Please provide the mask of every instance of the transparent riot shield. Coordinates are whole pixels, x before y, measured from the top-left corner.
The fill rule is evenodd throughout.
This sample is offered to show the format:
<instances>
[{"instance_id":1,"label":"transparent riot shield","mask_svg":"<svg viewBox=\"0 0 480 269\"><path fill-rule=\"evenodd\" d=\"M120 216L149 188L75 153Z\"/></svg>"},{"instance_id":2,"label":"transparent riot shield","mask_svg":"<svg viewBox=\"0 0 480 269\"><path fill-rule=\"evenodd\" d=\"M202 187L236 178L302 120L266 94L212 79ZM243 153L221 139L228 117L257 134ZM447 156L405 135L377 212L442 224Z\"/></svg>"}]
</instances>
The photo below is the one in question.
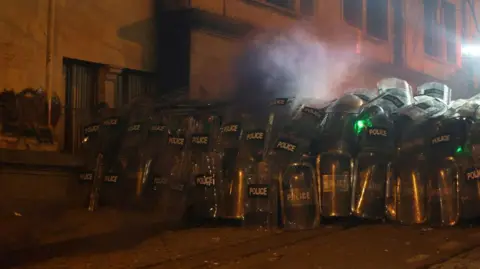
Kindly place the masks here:
<instances>
[{"instance_id":1,"label":"transparent riot shield","mask_svg":"<svg viewBox=\"0 0 480 269\"><path fill-rule=\"evenodd\" d=\"M218 217L222 219L237 220L243 220L244 216L244 202L246 191L244 173L237 170L237 159L239 151L242 131L241 118L241 114L230 108L226 113L222 122L220 138L220 142L218 146L218 151L221 156L221 171L217 185L219 198L218 209Z\"/></svg>"},{"instance_id":2,"label":"transparent riot shield","mask_svg":"<svg viewBox=\"0 0 480 269\"><path fill-rule=\"evenodd\" d=\"M426 190L427 186L426 171L427 164L425 154L426 149L425 138L434 136L432 132L435 128L438 121L447 111L451 96L451 89L444 85L439 83L428 83L421 85L418 89L419 96L414 97L415 101L413 104L402 109L398 113L395 123L396 131L401 137L398 142L399 149L398 153L397 160L394 166L394 177L396 177L395 185L398 197L394 204L387 201L387 208L396 207L396 216L394 217L390 214L390 218L398 221L403 224L420 224L426 222ZM389 213L394 212L389 209Z\"/></svg>"},{"instance_id":3,"label":"transparent riot shield","mask_svg":"<svg viewBox=\"0 0 480 269\"><path fill-rule=\"evenodd\" d=\"M355 153L355 135L353 131L354 122L360 108L366 103L361 98L353 94L346 94L340 98L327 108L327 113L321 125L320 146L319 154L315 163L320 182L321 196L321 211L323 217L346 217L350 215L351 203L351 183L353 167L353 156Z\"/></svg>"},{"instance_id":4,"label":"transparent riot shield","mask_svg":"<svg viewBox=\"0 0 480 269\"><path fill-rule=\"evenodd\" d=\"M101 121L101 117L98 112L94 112L89 115L84 121L85 123L83 129L83 138L81 142L80 149L80 154L79 154L84 162L84 166L79 175L79 187L82 194L83 199L81 203L88 207L89 196L92 188L92 184L94 180L96 164L96 158L99 152L100 144L99 133Z\"/></svg>"},{"instance_id":5,"label":"transparent riot shield","mask_svg":"<svg viewBox=\"0 0 480 269\"><path fill-rule=\"evenodd\" d=\"M435 134L429 140L428 165L427 198L427 219L429 224L435 226L451 226L457 224L460 218L460 196L459 194L460 188L459 184L461 171L457 157L457 151L465 145L467 127L464 121L456 118L447 118L438 122Z\"/></svg>"},{"instance_id":6,"label":"transparent riot shield","mask_svg":"<svg viewBox=\"0 0 480 269\"><path fill-rule=\"evenodd\" d=\"M320 221L319 184L314 165L315 156L310 151L310 147L314 139L318 137L319 131L318 127L325 114L321 109L303 105L300 105L293 115L291 120L286 119L287 124L279 135L269 156L269 164L272 174L272 178L279 181L282 225L285 229L310 229L318 227Z\"/></svg>"},{"instance_id":7,"label":"transparent riot shield","mask_svg":"<svg viewBox=\"0 0 480 269\"><path fill-rule=\"evenodd\" d=\"M460 185L461 205L461 218L463 219L470 220L475 219L480 217L480 123L478 119L471 124L466 145L463 149L458 148L457 159L461 159L461 167L465 168L459 176L460 180L459 185Z\"/></svg>"},{"instance_id":8,"label":"transparent riot shield","mask_svg":"<svg viewBox=\"0 0 480 269\"><path fill-rule=\"evenodd\" d=\"M354 125L355 132L359 138L359 152L355 160L354 168L352 202L352 211L355 216L367 219L379 220L385 218L385 197L388 192L386 190L387 179L390 178L393 159L395 155L395 144L396 138L393 121L393 115L403 108L412 104L413 100L412 88L405 81L391 78L379 82L378 87L380 95L371 101L363 107Z\"/></svg>"},{"instance_id":9,"label":"transparent riot shield","mask_svg":"<svg viewBox=\"0 0 480 269\"><path fill-rule=\"evenodd\" d=\"M444 117L445 119L439 122L435 134L431 139L431 148L429 153L432 159L440 159L440 161L430 163L429 171L432 171L429 180L429 184L431 193L429 201L428 222L433 225L453 225L457 223L459 219L466 220L472 219L479 216L479 186L475 175L476 167L476 149L478 129L477 124L480 114L480 95L477 95L467 100L458 100L453 102Z\"/></svg>"},{"instance_id":10,"label":"transparent riot shield","mask_svg":"<svg viewBox=\"0 0 480 269\"><path fill-rule=\"evenodd\" d=\"M461 106L459 106L454 116L457 127L454 133L457 138L453 137L451 138L458 141L453 157L459 167L458 184L460 199L460 219L463 221L469 221L480 217L480 190L477 175L478 167L478 149L479 137L480 101L479 94L471 98ZM463 138L466 141L462 144Z\"/></svg>"},{"instance_id":11,"label":"transparent riot shield","mask_svg":"<svg viewBox=\"0 0 480 269\"><path fill-rule=\"evenodd\" d=\"M219 181L220 165L220 156L216 150L216 145L220 131L220 118L208 111L197 113L194 117L194 124L192 128L192 133L190 137L190 163L191 179L194 185L191 189L189 198L192 205L192 213L195 220L205 221L206 220L211 220L217 217L218 211L218 205L219 199L218 194L217 181Z\"/></svg>"},{"instance_id":12,"label":"transparent riot shield","mask_svg":"<svg viewBox=\"0 0 480 269\"><path fill-rule=\"evenodd\" d=\"M423 95L432 97L437 99L448 105L449 104L451 103L451 99L452 91L447 85L441 83L435 82L431 82L420 85L417 89L418 95Z\"/></svg>"},{"instance_id":13,"label":"transparent riot shield","mask_svg":"<svg viewBox=\"0 0 480 269\"><path fill-rule=\"evenodd\" d=\"M188 188L192 187L190 186L189 157L189 145L188 140L193 122L193 118L188 114L172 111L168 118L168 138L166 147L158 157L156 164L156 173L161 179L161 183L167 185L166 191L162 193L160 205L163 209L164 216L167 221L177 221L183 218L187 208L187 198Z\"/></svg>"},{"instance_id":14,"label":"transparent riot shield","mask_svg":"<svg viewBox=\"0 0 480 269\"><path fill-rule=\"evenodd\" d=\"M252 114L244 113L242 123L244 134L237 162L238 171L245 175L245 179L247 190L247 195L245 201L245 211L244 224L250 226L272 228L277 226L278 216L278 181L273 180L269 172L267 157L272 144L275 142L273 137L277 136L279 132L283 127L285 123L282 119L291 112L291 106L292 100L287 98L277 98L270 106L266 106L256 111L247 111Z\"/></svg>"},{"instance_id":15,"label":"transparent riot shield","mask_svg":"<svg viewBox=\"0 0 480 269\"><path fill-rule=\"evenodd\" d=\"M437 167L429 173L427 189L427 217L429 225L438 226L452 226L458 223L460 215L459 205L458 182L459 169L454 159L449 157L441 160L433 158L428 160L429 162L436 161L429 166Z\"/></svg>"},{"instance_id":16,"label":"transparent riot shield","mask_svg":"<svg viewBox=\"0 0 480 269\"><path fill-rule=\"evenodd\" d=\"M387 178L390 173L392 159L394 151L394 143L392 122L383 113L370 118L371 125L363 129L359 139L360 151L355 159L353 181L352 204L352 211L355 216L367 219L383 219L385 216L385 194Z\"/></svg>"},{"instance_id":17,"label":"transparent riot shield","mask_svg":"<svg viewBox=\"0 0 480 269\"><path fill-rule=\"evenodd\" d=\"M451 89L444 85L439 83L427 83L420 86L417 91L419 95L414 97L415 101L412 105L400 109L395 118L395 130L398 135L397 145L398 149L397 156L394 166L393 178L387 184L393 188L387 189L387 213L388 217L403 224L420 224L426 222L426 193L427 183L426 168L427 164L425 155L426 149L425 139L433 136L432 132L435 128L438 121L446 112L451 98ZM395 197L395 201L389 200L390 197ZM390 195L390 193L394 194L397 196Z\"/></svg>"},{"instance_id":18,"label":"transparent riot shield","mask_svg":"<svg viewBox=\"0 0 480 269\"><path fill-rule=\"evenodd\" d=\"M385 197L387 177L391 174L391 164L394 152L393 128L391 123L377 122L373 119L372 127L368 127L363 133L360 139L360 144L361 150L355 159L354 166L352 198L352 211L355 216L366 219L378 220L385 218Z\"/></svg>"},{"instance_id":19,"label":"transparent riot shield","mask_svg":"<svg viewBox=\"0 0 480 269\"><path fill-rule=\"evenodd\" d=\"M119 177L118 171L121 171L121 164L118 160L118 155L121 141L125 133L126 125L125 113L119 109L114 109L104 108L103 117L100 127L99 135L100 143L99 152L96 158L95 175L89 203L89 210L93 211L98 205L115 206L119 206L123 205L122 198L119 194L121 186L117 184Z\"/></svg>"},{"instance_id":20,"label":"transparent riot shield","mask_svg":"<svg viewBox=\"0 0 480 269\"><path fill-rule=\"evenodd\" d=\"M122 194L125 205L140 208L152 208L153 204L152 202L151 181L148 180L148 166L148 157L145 150L150 122L154 109L152 99L147 97L139 97L132 101L128 109L127 127L119 149L119 161L121 165L121 171L118 172L120 178L118 184L121 185Z\"/></svg>"},{"instance_id":21,"label":"transparent riot shield","mask_svg":"<svg viewBox=\"0 0 480 269\"><path fill-rule=\"evenodd\" d=\"M148 131L147 141L144 153L146 158L145 169L146 174L148 174L148 181L147 186L151 183L152 202L156 208L160 211L159 213L162 218L167 216L167 207L164 206L164 201L170 191L168 184L167 171L163 162L165 159L164 152L167 147L169 134L167 113L161 110L154 112Z\"/></svg>"},{"instance_id":22,"label":"transparent riot shield","mask_svg":"<svg viewBox=\"0 0 480 269\"><path fill-rule=\"evenodd\" d=\"M429 123L422 122L408 127L405 131L399 143L398 155L394 165L392 178L387 178L387 194L386 199L387 213L387 217L392 220L400 222L402 224L423 224L426 220L426 167L427 165L424 153L425 151L425 128L431 127Z\"/></svg>"},{"instance_id":23,"label":"transparent riot shield","mask_svg":"<svg viewBox=\"0 0 480 269\"><path fill-rule=\"evenodd\" d=\"M281 192L280 190L282 205L283 227L286 229L312 229L318 227L320 223L320 212L318 192L317 188L318 184L314 169L310 162L306 161L299 162L290 164L281 178Z\"/></svg>"}]
</instances>

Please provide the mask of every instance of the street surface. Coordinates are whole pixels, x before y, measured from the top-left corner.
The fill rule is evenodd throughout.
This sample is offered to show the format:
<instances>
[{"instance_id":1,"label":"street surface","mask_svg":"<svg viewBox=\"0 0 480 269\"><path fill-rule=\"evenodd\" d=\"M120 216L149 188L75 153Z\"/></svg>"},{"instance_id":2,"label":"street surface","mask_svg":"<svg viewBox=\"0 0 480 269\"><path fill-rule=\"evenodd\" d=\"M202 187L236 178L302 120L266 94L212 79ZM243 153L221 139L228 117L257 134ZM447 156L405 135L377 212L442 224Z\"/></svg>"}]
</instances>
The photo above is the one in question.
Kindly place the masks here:
<instances>
[{"instance_id":1,"label":"street surface","mask_svg":"<svg viewBox=\"0 0 480 269\"><path fill-rule=\"evenodd\" d=\"M431 269L476 269L480 268L480 248L476 248L472 250L458 255L447 261L437 265L431 267Z\"/></svg>"},{"instance_id":2,"label":"street surface","mask_svg":"<svg viewBox=\"0 0 480 269\"><path fill-rule=\"evenodd\" d=\"M333 269L374 269L378 268L395 269L423 268L438 269L480 269L480 251L474 248L480 244L480 228L468 228L462 227L435 229L412 226L408 227L385 224L376 225L362 225L347 227L339 225L328 225L315 230L297 232L277 231L269 232L251 229L235 228L199 228L167 232L159 232L137 242L121 243L114 238L107 242L86 244L73 252L51 249L48 257L39 255L25 257L15 268L36 268L40 269L69 268L105 268L169 269L173 268L192 269L210 268L227 269L266 268L287 269L296 268ZM127 232L123 237L128 238Z\"/></svg>"}]
</instances>

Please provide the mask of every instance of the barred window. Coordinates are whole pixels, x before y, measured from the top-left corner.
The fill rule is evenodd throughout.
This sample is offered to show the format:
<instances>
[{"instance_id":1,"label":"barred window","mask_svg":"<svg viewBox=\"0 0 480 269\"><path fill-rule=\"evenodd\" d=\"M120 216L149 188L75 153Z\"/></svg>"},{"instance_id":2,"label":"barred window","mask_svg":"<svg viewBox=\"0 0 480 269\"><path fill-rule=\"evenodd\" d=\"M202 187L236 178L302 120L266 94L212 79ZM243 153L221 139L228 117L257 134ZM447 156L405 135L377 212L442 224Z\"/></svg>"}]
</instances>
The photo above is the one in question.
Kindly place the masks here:
<instances>
[{"instance_id":1,"label":"barred window","mask_svg":"<svg viewBox=\"0 0 480 269\"><path fill-rule=\"evenodd\" d=\"M127 105L135 98L145 94L149 94L154 92L154 77L152 73L145 72L126 69L128 70L124 70L117 80L117 89L118 97L117 102L119 106Z\"/></svg>"}]
</instances>

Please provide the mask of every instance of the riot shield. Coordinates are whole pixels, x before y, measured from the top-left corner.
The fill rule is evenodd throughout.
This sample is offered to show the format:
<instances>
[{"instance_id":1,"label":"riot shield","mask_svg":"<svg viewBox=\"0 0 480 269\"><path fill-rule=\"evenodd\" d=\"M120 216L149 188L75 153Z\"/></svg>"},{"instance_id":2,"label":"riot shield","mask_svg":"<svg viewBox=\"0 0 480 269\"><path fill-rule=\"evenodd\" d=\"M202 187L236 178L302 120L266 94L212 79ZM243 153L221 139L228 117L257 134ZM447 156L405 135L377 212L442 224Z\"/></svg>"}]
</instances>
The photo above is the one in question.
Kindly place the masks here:
<instances>
[{"instance_id":1,"label":"riot shield","mask_svg":"<svg viewBox=\"0 0 480 269\"><path fill-rule=\"evenodd\" d=\"M192 205L192 210L193 218L200 221L211 220L217 217L218 211L218 202L219 202L217 181L219 181L220 165L220 156L216 149L216 145L220 131L220 118L209 111L201 111L194 114L194 122L190 137L190 162L191 180L193 183L189 196L190 201Z\"/></svg>"},{"instance_id":2,"label":"riot shield","mask_svg":"<svg viewBox=\"0 0 480 269\"><path fill-rule=\"evenodd\" d=\"M277 98L269 106L261 107L256 111L249 111L243 115L242 123L244 135L237 160L237 168L240 174L244 174L247 190L247 195L245 201L245 209L244 224L248 226L252 226L268 228L276 227L278 219L278 181L273 180L269 172L268 161L267 157L269 150L275 142L274 138L283 127L285 123L282 119L291 112L292 99L284 98Z\"/></svg>"},{"instance_id":3,"label":"riot shield","mask_svg":"<svg viewBox=\"0 0 480 269\"><path fill-rule=\"evenodd\" d=\"M413 103L412 88L404 81L396 79L387 79L380 82L378 86L380 95L371 101L363 107L355 123L355 131L359 138L359 152L355 160L353 181L352 204L352 211L355 216L367 219L372 219L377 220L385 218L385 200L387 179L391 173L392 162L395 152L395 136L393 120L392 116L400 109Z\"/></svg>"},{"instance_id":4,"label":"riot shield","mask_svg":"<svg viewBox=\"0 0 480 269\"><path fill-rule=\"evenodd\" d=\"M431 83L427 83L420 85L417 89L418 95L423 95L432 97L437 99L448 105L451 103L451 99L452 91L447 85L441 83L435 82L429 82Z\"/></svg>"},{"instance_id":5,"label":"riot shield","mask_svg":"<svg viewBox=\"0 0 480 269\"><path fill-rule=\"evenodd\" d=\"M360 151L355 160L354 167L352 199L352 211L355 216L367 219L372 219L376 220L385 218L385 194L387 177L390 173L392 159L394 151L393 124L386 114L380 113L369 118L369 126L363 129L359 135L359 139Z\"/></svg>"},{"instance_id":6,"label":"riot shield","mask_svg":"<svg viewBox=\"0 0 480 269\"><path fill-rule=\"evenodd\" d=\"M286 125L279 135L268 157L270 170L272 174L272 178L279 181L282 224L285 229L311 229L319 226L320 221L319 184L314 165L315 155L310 152L310 147L313 140L318 137L319 131L319 125L325 114L323 109L301 104L294 114L291 120L285 119Z\"/></svg>"},{"instance_id":7,"label":"riot shield","mask_svg":"<svg viewBox=\"0 0 480 269\"><path fill-rule=\"evenodd\" d=\"M167 167L161 162L165 160L164 151L167 147L169 133L168 130L168 117L163 110L154 111L148 131L146 146L144 152L146 160L145 167L145 171L148 176L147 190L149 185L151 186L149 190L152 192L154 207L158 208L162 216L167 217L167 207L164 206L165 199L170 191L168 184L166 169Z\"/></svg>"},{"instance_id":8,"label":"riot shield","mask_svg":"<svg viewBox=\"0 0 480 269\"><path fill-rule=\"evenodd\" d=\"M122 166L118 159L118 155L122 139L126 130L126 124L125 113L120 109L115 109L105 108L102 113L103 118L100 126L99 135L99 150L96 159L95 171L93 184L89 202L89 210L93 211L100 205L120 207L124 206L124 200L122 196L122 186L119 182L119 172Z\"/></svg>"},{"instance_id":9,"label":"riot shield","mask_svg":"<svg viewBox=\"0 0 480 269\"><path fill-rule=\"evenodd\" d=\"M350 215L351 203L351 181L353 165L353 156L355 153L355 135L352 129L359 109L366 103L361 98L353 94L345 94L328 107L326 115L321 124L320 147L319 153L316 162L316 169L320 180L321 198L321 211L323 217L346 217Z\"/></svg>"},{"instance_id":10,"label":"riot shield","mask_svg":"<svg viewBox=\"0 0 480 269\"><path fill-rule=\"evenodd\" d=\"M447 103L450 102L451 91L447 86L437 83L427 83L420 86L418 89L419 96L414 97L415 102L412 105L405 107L398 112L395 119L395 130L399 137L397 141L398 150L397 159L395 162L392 182L394 181L395 185L388 182L392 188L386 191L396 194L395 201L387 201L387 214L390 219L394 219L403 224L420 224L426 222L426 190L427 184L426 175L425 138L433 136L428 133L435 129L436 124L438 120L448 109ZM387 197L394 197L388 194ZM395 212L395 216L391 213Z\"/></svg>"},{"instance_id":11,"label":"riot shield","mask_svg":"<svg viewBox=\"0 0 480 269\"><path fill-rule=\"evenodd\" d=\"M86 194L82 197L84 197L86 206L88 207L89 201L89 196L93 186L92 184L94 180L97 161L97 157L99 153L100 145L101 141L99 135L102 117L101 116L100 111L97 110L92 113L84 113L88 115L84 121L82 132L83 130L83 138L81 142L79 155L84 162L84 166L79 175L79 184L80 192Z\"/></svg>"},{"instance_id":12,"label":"riot shield","mask_svg":"<svg viewBox=\"0 0 480 269\"><path fill-rule=\"evenodd\" d=\"M190 134L193 118L187 113L173 110L168 112L168 134L167 143L164 149L158 149L162 151L155 162L155 173L157 185L165 185L160 197L160 204L162 213L164 218L169 221L178 221L184 217L187 206L187 193L190 186L189 158L189 143L188 138Z\"/></svg>"},{"instance_id":13,"label":"riot shield","mask_svg":"<svg viewBox=\"0 0 480 269\"><path fill-rule=\"evenodd\" d=\"M387 181L387 198L393 198L386 201L387 211L387 217L392 220L398 221L402 224L423 224L426 220L426 165L427 165L424 153L425 149L425 128L432 126L424 121L413 125L406 128L401 139L398 144L399 148L397 159L395 161L392 175L395 180L391 179Z\"/></svg>"},{"instance_id":14,"label":"riot shield","mask_svg":"<svg viewBox=\"0 0 480 269\"><path fill-rule=\"evenodd\" d=\"M480 123L478 119L480 115L477 115L475 121L471 125L468 133L466 146L464 150L457 153L458 159L462 160L461 166L464 167L463 173L459 175L460 179L461 211L461 218L468 220L475 219L480 217Z\"/></svg>"},{"instance_id":15,"label":"riot shield","mask_svg":"<svg viewBox=\"0 0 480 269\"><path fill-rule=\"evenodd\" d=\"M219 179L217 183L219 199L218 208L218 214L219 218L233 220L243 220L244 216L244 201L246 192L246 188L244 178L244 174L237 170L237 159L240 146L242 130L241 117L241 113L239 113L232 108L226 112L223 120L222 121L220 139L218 146L218 151L221 155L221 170Z\"/></svg>"},{"instance_id":16,"label":"riot shield","mask_svg":"<svg viewBox=\"0 0 480 269\"><path fill-rule=\"evenodd\" d=\"M119 179L118 185L122 190L120 195L122 196L126 205L141 208L150 208L154 207L151 181L148 180L148 171L149 167L148 158L150 157L145 150L150 122L154 109L152 99L147 97L140 97L133 100L129 105L125 133L121 141L118 158L121 165L121 171L118 171Z\"/></svg>"},{"instance_id":17,"label":"riot shield","mask_svg":"<svg viewBox=\"0 0 480 269\"><path fill-rule=\"evenodd\" d=\"M460 213L460 219L465 220L471 220L480 217L480 192L479 183L477 179L476 172L478 168L478 136L479 132L478 125L478 121L480 118L480 96L476 95L468 100L456 109L456 112L449 114L452 121L444 120L451 123L446 125L443 129L447 129L442 133L450 134L450 139L453 140L450 150L451 155L459 170L458 179L458 185ZM447 148L447 143L443 146Z\"/></svg>"},{"instance_id":18,"label":"riot shield","mask_svg":"<svg viewBox=\"0 0 480 269\"><path fill-rule=\"evenodd\" d=\"M428 165L427 198L427 219L429 224L435 226L451 226L457 224L460 218L460 197L459 192L460 188L459 184L461 172L461 168L457 159L457 151L461 151L465 143L467 127L463 120L455 118L447 118L439 121L434 136L429 139Z\"/></svg>"}]
</instances>

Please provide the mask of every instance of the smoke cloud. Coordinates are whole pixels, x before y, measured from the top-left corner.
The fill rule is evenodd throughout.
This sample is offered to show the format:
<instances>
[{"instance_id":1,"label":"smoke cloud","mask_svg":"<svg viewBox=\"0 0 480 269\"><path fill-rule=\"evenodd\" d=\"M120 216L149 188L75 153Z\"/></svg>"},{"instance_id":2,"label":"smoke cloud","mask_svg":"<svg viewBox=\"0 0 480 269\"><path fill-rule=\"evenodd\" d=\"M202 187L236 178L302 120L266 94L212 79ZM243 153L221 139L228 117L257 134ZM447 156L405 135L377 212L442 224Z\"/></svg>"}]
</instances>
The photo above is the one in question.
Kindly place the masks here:
<instances>
[{"instance_id":1,"label":"smoke cloud","mask_svg":"<svg viewBox=\"0 0 480 269\"><path fill-rule=\"evenodd\" d=\"M248 102L262 99L266 100L279 97L314 98L325 100L330 100L343 93L343 89L338 89L342 83L349 79L354 75L361 61L358 55L353 52L354 45L349 46L350 53L337 44L328 44L320 40L303 27L294 27L281 31L272 31L257 33L248 41L244 50L239 56L236 69L237 87L236 98Z\"/></svg>"}]
</instances>

